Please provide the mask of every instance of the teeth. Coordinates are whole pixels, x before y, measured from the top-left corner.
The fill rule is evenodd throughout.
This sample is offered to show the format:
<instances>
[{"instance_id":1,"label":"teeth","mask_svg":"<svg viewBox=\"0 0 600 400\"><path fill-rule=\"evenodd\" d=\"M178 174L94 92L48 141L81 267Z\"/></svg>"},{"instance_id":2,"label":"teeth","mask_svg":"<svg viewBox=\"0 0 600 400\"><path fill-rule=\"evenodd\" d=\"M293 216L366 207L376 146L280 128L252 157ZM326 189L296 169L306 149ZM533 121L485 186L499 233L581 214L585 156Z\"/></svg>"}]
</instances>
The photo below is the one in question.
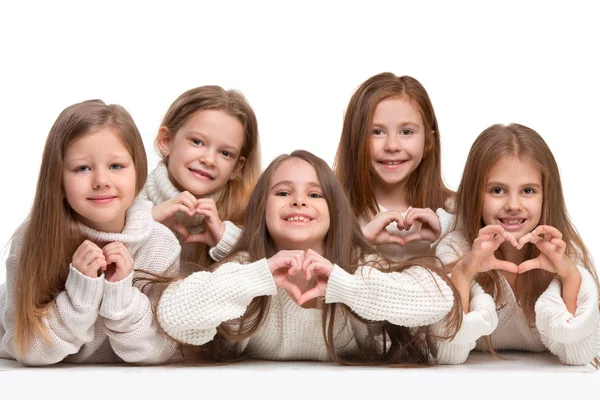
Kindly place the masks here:
<instances>
[{"instance_id":1,"label":"teeth","mask_svg":"<svg viewBox=\"0 0 600 400\"><path fill-rule=\"evenodd\" d=\"M402 163L404 161L383 161L382 163L386 165L397 165Z\"/></svg>"},{"instance_id":2,"label":"teeth","mask_svg":"<svg viewBox=\"0 0 600 400\"><path fill-rule=\"evenodd\" d=\"M501 220L503 224L510 225L517 225L523 223L524 221L523 219L519 219L511 220L510 220L505 219Z\"/></svg>"},{"instance_id":3,"label":"teeth","mask_svg":"<svg viewBox=\"0 0 600 400\"><path fill-rule=\"evenodd\" d=\"M300 221L303 222L309 222L311 219L307 217L301 216L295 216L288 218L287 221L292 222Z\"/></svg>"}]
</instances>

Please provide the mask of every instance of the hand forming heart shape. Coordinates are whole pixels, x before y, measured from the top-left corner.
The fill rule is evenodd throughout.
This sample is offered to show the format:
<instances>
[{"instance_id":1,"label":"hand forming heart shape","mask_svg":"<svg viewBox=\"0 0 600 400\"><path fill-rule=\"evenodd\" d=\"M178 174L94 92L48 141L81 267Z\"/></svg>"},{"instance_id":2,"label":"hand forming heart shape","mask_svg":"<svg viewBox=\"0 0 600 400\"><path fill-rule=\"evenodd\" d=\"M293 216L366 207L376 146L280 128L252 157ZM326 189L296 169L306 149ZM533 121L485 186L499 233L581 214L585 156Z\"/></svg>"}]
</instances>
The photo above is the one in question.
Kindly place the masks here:
<instances>
[{"instance_id":1,"label":"hand forming heart shape","mask_svg":"<svg viewBox=\"0 0 600 400\"><path fill-rule=\"evenodd\" d=\"M291 297L296 300L297 304L302 305L315 298L325 296L326 286L330 275L333 269L333 264L313 250L310 249L306 251L300 250L282 250L267 260L267 263L277 286L284 288ZM313 275L317 277L314 285L312 287L310 281Z\"/></svg>"},{"instance_id":2,"label":"hand forming heart shape","mask_svg":"<svg viewBox=\"0 0 600 400\"><path fill-rule=\"evenodd\" d=\"M373 245L394 244L404 246L414 241L426 241L433 242L439 238L441 231L441 227L439 217L429 208L411 208L403 215L397 212L391 211L382 212L378 214L367 224L362 229L363 234L368 241ZM388 229L388 224L396 223L398 229Z\"/></svg>"},{"instance_id":3,"label":"hand forming heart shape","mask_svg":"<svg viewBox=\"0 0 600 400\"><path fill-rule=\"evenodd\" d=\"M208 246L213 247L219 242L226 227L219 217L214 199L210 198L202 198L198 199L189 192L185 190L175 197L152 208L152 215L154 220L161 223L180 234L184 243L198 242L207 244ZM176 219L177 212L185 213L189 216L200 215L204 215L204 232L196 234L190 234L187 228Z\"/></svg>"}]
</instances>

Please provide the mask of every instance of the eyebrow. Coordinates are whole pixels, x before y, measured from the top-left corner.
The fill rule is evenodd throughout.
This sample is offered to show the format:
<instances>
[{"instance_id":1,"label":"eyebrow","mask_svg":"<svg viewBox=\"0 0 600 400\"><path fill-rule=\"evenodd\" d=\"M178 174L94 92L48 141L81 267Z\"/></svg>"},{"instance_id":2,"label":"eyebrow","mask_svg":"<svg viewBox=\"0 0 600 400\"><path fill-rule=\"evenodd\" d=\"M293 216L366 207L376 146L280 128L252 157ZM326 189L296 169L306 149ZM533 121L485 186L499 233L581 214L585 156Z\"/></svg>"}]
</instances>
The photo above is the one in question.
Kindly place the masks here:
<instances>
[{"instance_id":1,"label":"eyebrow","mask_svg":"<svg viewBox=\"0 0 600 400\"><path fill-rule=\"evenodd\" d=\"M295 182L288 180L283 180L285 181L280 181L276 183L271 187L274 188L281 185L288 185L292 186L295 185ZM321 186L319 183L313 182L308 182L308 186L311 187L316 187L321 188Z\"/></svg>"},{"instance_id":2,"label":"eyebrow","mask_svg":"<svg viewBox=\"0 0 600 400\"><path fill-rule=\"evenodd\" d=\"M486 187L493 186L507 186L507 184L506 183L491 181L487 183L486 182ZM542 187L542 185L537 183L526 183L519 186L523 187Z\"/></svg>"},{"instance_id":3,"label":"eyebrow","mask_svg":"<svg viewBox=\"0 0 600 400\"><path fill-rule=\"evenodd\" d=\"M417 122L413 121L402 121L397 124L400 126L412 125L418 127L419 127L419 124ZM372 125L375 126L382 126L386 125L384 123L373 120Z\"/></svg>"}]
</instances>

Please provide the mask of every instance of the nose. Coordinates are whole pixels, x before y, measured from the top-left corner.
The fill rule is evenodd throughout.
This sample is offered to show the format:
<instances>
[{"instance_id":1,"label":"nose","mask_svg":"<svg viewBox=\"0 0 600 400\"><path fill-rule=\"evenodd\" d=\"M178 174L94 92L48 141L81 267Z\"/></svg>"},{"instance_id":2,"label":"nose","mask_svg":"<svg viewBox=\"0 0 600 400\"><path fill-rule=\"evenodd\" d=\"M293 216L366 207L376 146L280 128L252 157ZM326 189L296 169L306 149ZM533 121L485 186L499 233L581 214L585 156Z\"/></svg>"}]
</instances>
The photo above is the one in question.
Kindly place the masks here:
<instances>
[{"instance_id":1,"label":"nose","mask_svg":"<svg viewBox=\"0 0 600 400\"><path fill-rule=\"evenodd\" d=\"M306 207L307 205L305 197L301 194L295 194L294 196L293 194L291 205L294 207Z\"/></svg>"},{"instance_id":2,"label":"nose","mask_svg":"<svg viewBox=\"0 0 600 400\"><path fill-rule=\"evenodd\" d=\"M519 211L522 209L522 205L519 197L518 194L514 194L509 196L505 205L505 210L508 211Z\"/></svg>"},{"instance_id":3,"label":"nose","mask_svg":"<svg viewBox=\"0 0 600 400\"><path fill-rule=\"evenodd\" d=\"M213 153L208 150L204 152L200 158L200 163L208 167L212 167L215 166L215 157Z\"/></svg>"},{"instance_id":4,"label":"nose","mask_svg":"<svg viewBox=\"0 0 600 400\"><path fill-rule=\"evenodd\" d=\"M400 141L398 135L393 133L389 133L386 138L385 143L385 151L394 152L401 151Z\"/></svg>"},{"instance_id":5,"label":"nose","mask_svg":"<svg viewBox=\"0 0 600 400\"><path fill-rule=\"evenodd\" d=\"M108 175L108 171L105 171L101 169L95 171L93 176L93 180L92 182L93 188L97 189L105 187L110 187L110 180Z\"/></svg>"}]
</instances>

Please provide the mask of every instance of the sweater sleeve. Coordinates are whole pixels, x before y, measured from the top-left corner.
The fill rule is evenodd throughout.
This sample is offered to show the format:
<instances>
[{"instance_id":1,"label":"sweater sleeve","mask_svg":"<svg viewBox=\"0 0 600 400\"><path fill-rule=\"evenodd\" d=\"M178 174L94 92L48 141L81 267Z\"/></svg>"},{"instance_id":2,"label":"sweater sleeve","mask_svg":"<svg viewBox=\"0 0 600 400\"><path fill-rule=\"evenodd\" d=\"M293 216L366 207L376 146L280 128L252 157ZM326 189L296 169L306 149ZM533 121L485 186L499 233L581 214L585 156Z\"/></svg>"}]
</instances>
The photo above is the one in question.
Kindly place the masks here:
<instances>
[{"instance_id":1,"label":"sweater sleeve","mask_svg":"<svg viewBox=\"0 0 600 400\"><path fill-rule=\"evenodd\" d=\"M159 303L157 316L161 327L172 337L181 342L196 345L201 345L213 339L217 332L217 328L221 323L239 318L245 313L248 306L255 297L262 296L272 296L277 293L275 284L265 258L253 263L245 264L230 262L222 265L213 272L202 271L194 273L183 280L171 284L164 292Z\"/></svg>"},{"instance_id":2,"label":"sweater sleeve","mask_svg":"<svg viewBox=\"0 0 600 400\"><path fill-rule=\"evenodd\" d=\"M160 329L153 312L153 304L157 299L158 291L150 289L146 294L141 291L144 282L138 283L133 283L134 276L145 277L144 271L156 274L177 273L181 248L178 241L169 229L158 223L154 223L154 229L149 239L134 255L135 269L129 276L117 282L105 282L104 291L104 297L99 314L105 318L105 327L112 347L116 354L125 361L131 363L157 364L167 361L175 352L177 348L177 343Z\"/></svg>"},{"instance_id":3,"label":"sweater sleeve","mask_svg":"<svg viewBox=\"0 0 600 400\"><path fill-rule=\"evenodd\" d=\"M562 363L570 365L584 365L590 362L600 354L600 313L598 307L598 289L592 275L584 268L578 267L581 274L581 284L577 299L577 307L574 316L569 312L561 296L561 283L558 277L554 279L546 290L538 299L535 305L536 321L536 327L540 333L542 342L553 354L557 355Z\"/></svg>"},{"instance_id":4,"label":"sweater sleeve","mask_svg":"<svg viewBox=\"0 0 600 400\"><path fill-rule=\"evenodd\" d=\"M437 346L437 354L436 359L438 364L461 364L465 362L471 350L475 348L476 342L482 336L489 335L496 329L498 322L498 318L495 304L493 299L489 294L485 293L481 286L475 281L471 283L469 313L463 315L462 323L455 337L449 341L445 340L438 341ZM435 324L433 328L436 333L443 333L444 322L442 321Z\"/></svg>"},{"instance_id":5,"label":"sweater sleeve","mask_svg":"<svg viewBox=\"0 0 600 400\"><path fill-rule=\"evenodd\" d=\"M394 324L409 327L427 326L444 318L453 306L454 300L452 289L437 274L419 266L411 267L401 272L384 273L373 267L365 266L358 268L354 274L350 274L335 264L328 281L325 299L326 303L343 303L347 305L362 318L374 321L388 321Z\"/></svg>"},{"instance_id":6,"label":"sweater sleeve","mask_svg":"<svg viewBox=\"0 0 600 400\"><path fill-rule=\"evenodd\" d=\"M6 286L0 292L0 356L16 359L25 365L37 366L58 363L71 354L77 353L84 344L92 341L94 337L94 326L97 319L102 298L104 278L89 278L70 266L64 289L55 299L42 318L42 322L46 329L48 341L36 331L30 339L30 344L23 355L18 354L15 341L14 323L15 301L15 273L18 266L18 255L20 251L19 237L14 237L7 263Z\"/></svg>"},{"instance_id":7,"label":"sweater sleeve","mask_svg":"<svg viewBox=\"0 0 600 400\"><path fill-rule=\"evenodd\" d=\"M215 261L220 261L226 257L237 242L241 234L242 230L230 221L224 221L225 229L222 236L221 240L217 243L215 247L210 248L209 253L210 257Z\"/></svg>"}]
</instances>

